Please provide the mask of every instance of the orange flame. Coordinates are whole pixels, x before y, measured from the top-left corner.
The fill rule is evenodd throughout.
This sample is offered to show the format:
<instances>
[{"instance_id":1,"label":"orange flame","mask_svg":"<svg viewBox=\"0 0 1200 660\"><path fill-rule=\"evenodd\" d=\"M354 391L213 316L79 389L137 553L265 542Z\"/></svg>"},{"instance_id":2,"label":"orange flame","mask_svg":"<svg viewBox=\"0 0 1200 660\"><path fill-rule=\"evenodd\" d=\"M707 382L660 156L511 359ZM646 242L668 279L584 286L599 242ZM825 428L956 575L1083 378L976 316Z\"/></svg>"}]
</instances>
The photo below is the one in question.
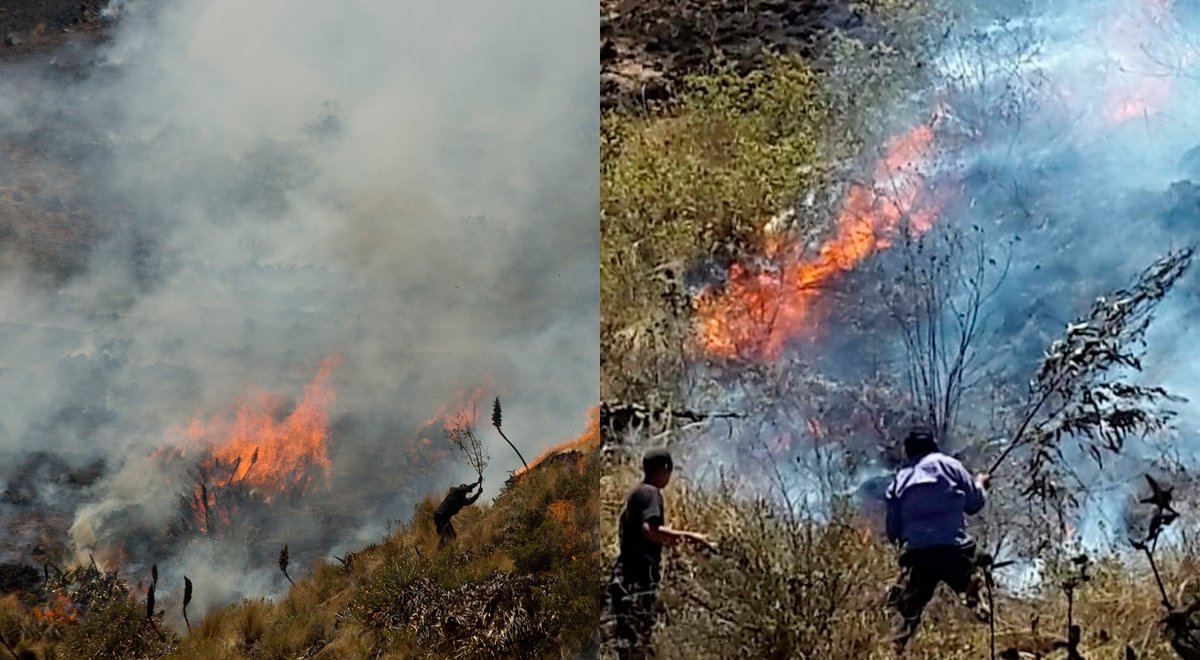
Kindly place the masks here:
<instances>
[{"instance_id":1,"label":"orange flame","mask_svg":"<svg viewBox=\"0 0 1200 660\"><path fill-rule=\"evenodd\" d=\"M600 448L599 405L588 411L588 422L586 430L579 436L553 446L545 450L533 461L529 465L530 470L551 456L570 451L578 451L586 453ZM523 467L514 472L517 477L527 470ZM580 470L582 471L584 465L580 462Z\"/></svg>"},{"instance_id":2,"label":"orange flame","mask_svg":"<svg viewBox=\"0 0 1200 660\"><path fill-rule=\"evenodd\" d=\"M777 358L787 340L816 326L811 309L821 287L837 274L851 270L877 250L888 248L904 220L915 235L927 231L936 222L941 206L927 199L922 168L928 161L934 142L932 121L889 140L884 157L875 165L874 186L853 184L843 201L832 239L822 245L816 257L802 254L800 246L779 247L768 243L768 255L782 264L777 272L754 272L739 264L732 265L724 292L703 292L698 301L701 343L709 353L726 357Z\"/></svg>"},{"instance_id":3,"label":"orange flame","mask_svg":"<svg viewBox=\"0 0 1200 660\"><path fill-rule=\"evenodd\" d=\"M237 472L231 477L251 486L266 486L282 489L296 485L295 479L301 479L310 467L318 467L328 476L330 466L326 443L328 436L328 409L336 399L335 389L328 382L332 372L345 360L338 352L319 362L319 372L304 389L304 394L293 411L282 421L277 421L276 413L286 398L279 392L249 392L235 402L236 417L232 421L217 413L207 423L199 417L192 419L186 429L174 428L173 433L192 445L211 447L213 458L227 464L240 460ZM258 450L258 461L251 466L251 458Z\"/></svg>"},{"instance_id":4,"label":"orange flame","mask_svg":"<svg viewBox=\"0 0 1200 660\"><path fill-rule=\"evenodd\" d=\"M1102 34L1098 37L1106 47L1113 49L1114 55L1121 60L1121 71L1110 79L1108 96L1103 113L1106 121L1112 126L1134 119L1156 115L1166 104L1172 92L1171 76L1146 53L1143 44L1163 38L1153 30L1163 27L1175 5L1175 0L1144 0L1140 12L1126 12L1103 24ZM1187 52L1184 57L1186 65L1194 58L1194 52Z\"/></svg>"},{"instance_id":5,"label":"orange flame","mask_svg":"<svg viewBox=\"0 0 1200 660\"><path fill-rule=\"evenodd\" d=\"M487 375L481 384L473 388L468 386L459 388L454 395L442 403L434 416L418 425L414 438L428 446L436 441L429 438L431 435L441 440L442 430L450 426L461 413L470 414L474 409L476 425L481 424L490 419L491 411L491 397L498 395L503 397L508 390L504 386L495 384L492 375Z\"/></svg>"},{"instance_id":6,"label":"orange flame","mask_svg":"<svg viewBox=\"0 0 1200 660\"><path fill-rule=\"evenodd\" d=\"M79 614L79 610L72 601L60 594L53 593L48 596L47 602L33 609L31 613L34 617L48 622L73 624L77 622Z\"/></svg>"}]
</instances>

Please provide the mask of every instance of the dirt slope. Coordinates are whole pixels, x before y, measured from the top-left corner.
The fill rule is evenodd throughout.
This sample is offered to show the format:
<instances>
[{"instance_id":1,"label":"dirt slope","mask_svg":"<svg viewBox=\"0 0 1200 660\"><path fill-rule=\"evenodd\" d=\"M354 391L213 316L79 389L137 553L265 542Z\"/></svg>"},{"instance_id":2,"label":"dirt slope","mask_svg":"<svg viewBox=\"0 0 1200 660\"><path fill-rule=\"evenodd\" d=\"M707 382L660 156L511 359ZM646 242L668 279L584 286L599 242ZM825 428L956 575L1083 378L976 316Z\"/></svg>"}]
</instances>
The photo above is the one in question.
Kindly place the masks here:
<instances>
[{"instance_id":1,"label":"dirt slope","mask_svg":"<svg viewBox=\"0 0 1200 660\"><path fill-rule=\"evenodd\" d=\"M605 109L669 96L672 81L720 59L745 72L761 65L763 48L815 59L822 53L834 29L866 39L870 33L865 15L844 0L658 0L649 2L634 0L601 0L601 103Z\"/></svg>"}]
</instances>

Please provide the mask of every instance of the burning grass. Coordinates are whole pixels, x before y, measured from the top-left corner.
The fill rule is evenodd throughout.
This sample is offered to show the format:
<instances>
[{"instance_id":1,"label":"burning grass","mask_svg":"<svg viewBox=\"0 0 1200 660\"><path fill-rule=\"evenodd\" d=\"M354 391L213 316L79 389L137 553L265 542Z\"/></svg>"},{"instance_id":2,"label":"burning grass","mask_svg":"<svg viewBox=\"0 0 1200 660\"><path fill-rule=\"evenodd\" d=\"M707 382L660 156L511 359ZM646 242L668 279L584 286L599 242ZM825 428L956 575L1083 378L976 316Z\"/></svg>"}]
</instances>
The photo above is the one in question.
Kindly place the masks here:
<instances>
[{"instance_id":1,"label":"burning grass","mask_svg":"<svg viewBox=\"0 0 1200 660\"><path fill-rule=\"evenodd\" d=\"M678 95L638 116L611 111L602 118L601 281L602 396L652 403L663 383L678 382L695 347L692 332L697 321L716 356L737 353L740 335L755 334L750 352L771 352L788 333L805 325L809 290L877 249L881 231L908 213L927 226L937 212L917 196L924 180L914 168L932 139L927 126L898 139L875 173L893 186L902 178L901 190L886 199L869 183L852 188L838 211L840 170L875 131L868 126L870 109L894 100L913 75L894 55L879 54L847 41L845 60L830 76L795 57L771 56L762 69L741 76L728 68L687 78ZM795 253L768 268L746 268L747 259L783 246L782 237L807 237L834 234L819 254ZM715 282L729 294L704 296L693 311L692 290ZM772 217L802 200L785 228L772 226ZM779 317L786 317L778 335L760 330ZM870 89L848 101L845 88ZM869 59L871 70L852 63ZM747 325L734 317L751 317Z\"/></svg>"},{"instance_id":2,"label":"burning grass","mask_svg":"<svg viewBox=\"0 0 1200 660\"><path fill-rule=\"evenodd\" d=\"M678 287L686 269L698 258L734 261L746 246L755 244L764 219L770 217L796 193L820 181L828 165L820 155L821 131L828 124L830 110L815 72L799 60L775 58L768 69L742 78L731 72L689 78L684 93L670 106L643 118L608 113L603 122L601 231L603 235L601 277L602 348L605 389L613 394L647 389L663 343L671 344L660 325L671 318L671 301L664 299L664 279Z\"/></svg>"},{"instance_id":3,"label":"burning grass","mask_svg":"<svg viewBox=\"0 0 1200 660\"><path fill-rule=\"evenodd\" d=\"M439 552L432 514L442 494L431 494L417 506L411 519L371 545L330 562L290 567L297 581L281 600L253 599L203 612L191 607L191 634L165 628L158 612L153 623L167 635L164 644L146 618L146 585L131 587L117 575L90 564L64 572L48 567L40 589L0 600L0 635L22 658L111 660L155 657L194 660L246 660L308 658L559 658L578 653L591 644L601 605L599 549L595 532L599 523L598 452L570 451L553 455L510 480L492 505L479 504L463 510L453 521L460 531L457 541ZM181 603L163 598L155 608L178 608Z\"/></svg>"},{"instance_id":4,"label":"burning grass","mask_svg":"<svg viewBox=\"0 0 1200 660\"><path fill-rule=\"evenodd\" d=\"M730 267L728 282L719 289L709 288L700 294L697 304L700 344L707 353L730 358L778 358L786 342L794 336L815 331L820 322L813 310L815 299L834 277L855 268L876 251L888 248L903 230L917 237L930 229L940 213L936 198L928 194L925 171L934 148L934 131L930 121L889 140L885 155L876 163L873 184L853 184L848 188L831 235L812 255L798 242L783 244L769 236L766 241L766 258L772 267L752 270L737 262Z\"/></svg>"}]
</instances>

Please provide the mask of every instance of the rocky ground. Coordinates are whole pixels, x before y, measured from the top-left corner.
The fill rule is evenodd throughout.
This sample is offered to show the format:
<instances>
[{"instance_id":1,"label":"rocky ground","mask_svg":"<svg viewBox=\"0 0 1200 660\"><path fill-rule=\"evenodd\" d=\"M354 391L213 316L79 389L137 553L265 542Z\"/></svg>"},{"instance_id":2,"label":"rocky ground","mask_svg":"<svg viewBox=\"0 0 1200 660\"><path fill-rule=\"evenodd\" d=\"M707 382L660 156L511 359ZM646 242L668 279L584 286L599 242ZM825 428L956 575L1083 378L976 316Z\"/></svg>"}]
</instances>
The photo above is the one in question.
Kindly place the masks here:
<instances>
[{"instance_id":1,"label":"rocky ground","mask_svg":"<svg viewBox=\"0 0 1200 660\"><path fill-rule=\"evenodd\" d=\"M760 67L764 48L817 60L835 31L869 39L868 17L846 0L658 0L650 3L640 0L601 0L601 104L606 109L666 98L671 92L672 84L683 75L704 68L717 60L726 61L742 72Z\"/></svg>"}]
</instances>

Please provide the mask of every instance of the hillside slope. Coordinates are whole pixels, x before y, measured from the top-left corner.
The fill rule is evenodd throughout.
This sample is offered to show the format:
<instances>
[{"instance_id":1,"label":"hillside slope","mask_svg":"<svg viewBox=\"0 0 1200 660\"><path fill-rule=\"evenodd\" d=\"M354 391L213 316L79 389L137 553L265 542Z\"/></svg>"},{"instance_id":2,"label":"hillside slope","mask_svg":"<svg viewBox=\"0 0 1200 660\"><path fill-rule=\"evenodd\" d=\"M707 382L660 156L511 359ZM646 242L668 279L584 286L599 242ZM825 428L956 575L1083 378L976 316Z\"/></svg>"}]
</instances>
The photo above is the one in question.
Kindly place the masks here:
<instances>
[{"instance_id":1,"label":"hillside slope","mask_svg":"<svg viewBox=\"0 0 1200 660\"><path fill-rule=\"evenodd\" d=\"M154 601L143 582L132 586L121 577L89 565L65 571L47 567L41 584L0 601L0 637L21 660L171 658L192 660L468 658L520 659L573 657L593 646L601 602L598 538L599 466L596 452L571 451L547 456L527 472L509 479L493 504L468 507L454 519L459 540L439 552L432 516L440 497L431 495L417 507L412 518L377 542L335 560L311 567L290 566L290 573L304 573L281 600L254 599L206 612L189 611L190 630L173 631L164 626L165 607L177 611L183 603ZM154 610L153 620L146 617L148 606Z\"/></svg>"}]
</instances>

